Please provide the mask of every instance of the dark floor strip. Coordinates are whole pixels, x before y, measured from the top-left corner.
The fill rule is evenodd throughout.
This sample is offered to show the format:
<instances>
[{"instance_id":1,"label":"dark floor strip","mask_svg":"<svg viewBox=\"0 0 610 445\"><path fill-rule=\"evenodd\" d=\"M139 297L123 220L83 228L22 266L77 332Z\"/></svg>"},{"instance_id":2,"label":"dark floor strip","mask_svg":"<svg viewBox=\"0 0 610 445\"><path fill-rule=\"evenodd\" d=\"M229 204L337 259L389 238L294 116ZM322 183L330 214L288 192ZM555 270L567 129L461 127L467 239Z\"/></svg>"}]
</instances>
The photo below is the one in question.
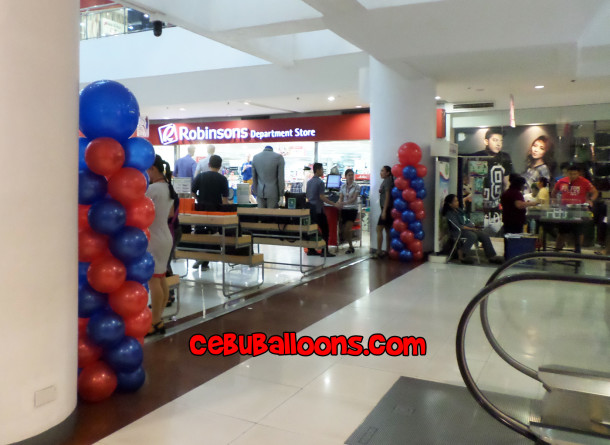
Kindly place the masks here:
<instances>
[{"instance_id":1,"label":"dark floor strip","mask_svg":"<svg viewBox=\"0 0 610 445\"><path fill-rule=\"evenodd\" d=\"M262 332L272 335L290 331L299 331L318 321L414 268L419 264L380 260L367 260L351 266L330 271L325 275L261 301L154 342L145 344L144 351L147 381L138 392L131 394L115 394L105 401L94 404L79 402L75 412L76 420L73 433L69 440L62 442L66 445L90 444L99 440L206 382L249 358L249 356L193 356L189 351L189 338L195 334L211 335L227 332L242 334Z\"/></svg>"}]
</instances>

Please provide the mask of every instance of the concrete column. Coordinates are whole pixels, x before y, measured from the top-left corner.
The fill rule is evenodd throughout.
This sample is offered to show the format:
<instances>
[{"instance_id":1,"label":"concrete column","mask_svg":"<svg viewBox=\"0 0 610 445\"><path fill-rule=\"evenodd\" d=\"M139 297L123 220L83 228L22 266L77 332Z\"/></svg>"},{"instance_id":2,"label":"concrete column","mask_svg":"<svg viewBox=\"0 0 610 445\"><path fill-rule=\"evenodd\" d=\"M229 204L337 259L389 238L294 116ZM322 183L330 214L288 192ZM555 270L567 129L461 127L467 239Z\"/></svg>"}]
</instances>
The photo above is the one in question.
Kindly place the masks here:
<instances>
[{"instance_id":1,"label":"concrete column","mask_svg":"<svg viewBox=\"0 0 610 445\"><path fill-rule=\"evenodd\" d=\"M379 173L384 165L392 166L398 162L398 149L404 142L414 142L422 148L422 159L420 163L428 167L428 174L425 179L427 196L424 200L426 215L423 225L426 236L423 243L424 251L431 251L433 247L433 211L434 205L433 174L434 164L430 154L430 147L435 138L435 83L431 80L418 75L401 73L371 57L369 74L371 114L371 208L370 216L371 246L376 247L377 239L375 230L380 211L379 195L378 191L381 181Z\"/></svg>"},{"instance_id":2,"label":"concrete column","mask_svg":"<svg viewBox=\"0 0 610 445\"><path fill-rule=\"evenodd\" d=\"M77 348L77 214L78 180L79 4L76 0L25 2L18 0L3 0L0 22L3 37L0 41L2 99L0 103L0 139L2 158L0 200L3 209L0 221L0 277L3 315L0 324L0 444L20 441L41 433L63 421L74 410L76 402Z\"/></svg>"}]
</instances>

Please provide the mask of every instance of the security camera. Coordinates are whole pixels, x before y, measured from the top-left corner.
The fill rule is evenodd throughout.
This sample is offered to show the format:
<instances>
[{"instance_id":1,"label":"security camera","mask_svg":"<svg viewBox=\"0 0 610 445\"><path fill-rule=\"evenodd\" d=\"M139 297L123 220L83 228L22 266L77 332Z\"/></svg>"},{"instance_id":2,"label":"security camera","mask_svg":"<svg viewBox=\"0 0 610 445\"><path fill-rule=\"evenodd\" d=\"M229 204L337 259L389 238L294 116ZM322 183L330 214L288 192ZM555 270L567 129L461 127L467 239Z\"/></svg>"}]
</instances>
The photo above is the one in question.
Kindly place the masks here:
<instances>
[{"instance_id":1,"label":"security camera","mask_svg":"<svg viewBox=\"0 0 610 445\"><path fill-rule=\"evenodd\" d=\"M163 29L163 22L158 20L154 20L156 21L153 21L153 30L154 36L158 37L161 36Z\"/></svg>"}]
</instances>

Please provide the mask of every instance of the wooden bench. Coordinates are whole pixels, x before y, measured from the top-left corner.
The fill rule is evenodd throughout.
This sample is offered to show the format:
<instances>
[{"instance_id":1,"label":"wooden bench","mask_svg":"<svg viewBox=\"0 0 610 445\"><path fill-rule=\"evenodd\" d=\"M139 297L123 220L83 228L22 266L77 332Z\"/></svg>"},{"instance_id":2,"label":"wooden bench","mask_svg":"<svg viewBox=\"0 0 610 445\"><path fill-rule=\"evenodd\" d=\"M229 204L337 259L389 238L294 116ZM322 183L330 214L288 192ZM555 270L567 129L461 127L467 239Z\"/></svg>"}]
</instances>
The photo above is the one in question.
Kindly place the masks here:
<instances>
[{"instance_id":1,"label":"wooden bench","mask_svg":"<svg viewBox=\"0 0 610 445\"><path fill-rule=\"evenodd\" d=\"M180 214L180 224L198 225L217 228L221 233L207 234L183 234L175 252L175 258L181 259L218 262L222 263L222 291L226 298L243 291L261 286L264 281L264 254L253 254L252 249L252 237L248 235L242 236L227 236L227 230L234 230L236 234L240 223L236 214ZM231 285L227 283L226 270L226 265L245 265L251 267L261 267L261 280L250 286L243 286ZM248 255L240 255L227 253L227 247L248 249ZM235 291L229 291L230 287L239 289Z\"/></svg>"},{"instance_id":2,"label":"wooden bench","mask_svg":"<svg viewBox=\"0 0 610 445\"><path fill-rule=\"evenodd\" d=\"M303 248L314 249L322 249L326 252L326 242L319 238L318 224L310 224L310 213L308 209L274 209L252 208L238 208L238 214L242 231L252 235L252 243L257 244L294 247L299 248L299 263L277 262L266 261L267 264L279 264L293 266L299 266L301 273L306 274L317 270L323 267L326 261L326 255L324 254L322 264L316 265L303 264ZM251 221L259 217L261 221ZM275 220L270 223L270 219Z\"/></svg>"}]
</instances>

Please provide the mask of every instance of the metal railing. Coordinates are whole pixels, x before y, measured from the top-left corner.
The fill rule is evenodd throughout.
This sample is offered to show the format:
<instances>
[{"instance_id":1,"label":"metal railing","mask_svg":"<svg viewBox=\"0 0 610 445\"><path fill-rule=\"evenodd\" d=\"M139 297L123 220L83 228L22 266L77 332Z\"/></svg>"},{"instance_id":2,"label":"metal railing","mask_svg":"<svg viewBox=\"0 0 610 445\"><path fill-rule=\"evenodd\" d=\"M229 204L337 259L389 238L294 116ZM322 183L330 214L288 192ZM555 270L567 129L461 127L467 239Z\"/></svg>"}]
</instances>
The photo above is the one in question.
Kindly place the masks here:
<instances>
[{"instance_id":1,"label":"metal railing","mask_svg":"<svg viewBox=\"0 0 610 445\"><path fill-rule=\"evenodd\" d=\"M509 284L524 281L553 281L610 286L610 279L606 277L579 276L575 275L567 276L554 273L539 273L533 272L498 278L499 274L513 265L522 261L535 258L559 257L560 260L587 260L608 261L607 257L599 257L580 255L551 253L547 254L536 253L519 256L506 263L495 272L490 278L487 285L471 300L462 314L458 327L456 339L456 351L459 370L467 388L480 406L498 421L518 433L531 440L536 441L541 439L531 431L528 425L504 413L489 400L477 386L468 367L465 354L465 342L467 326L472 315L478 306L486 302L489 295L498 289ZM513 367L539 381L536 371L515 360L503 350L491 332L486 314L486 308L481 307L481 316L488 339L498 354Z\"/></svg>"},{"instance_id":2,"label":"metal railing","mask_svg":"<svg viewBox=\"0 0 610 445\"><path fill-rule=\"evenodd\" d=\"M153 30L153 21L148 14L133 9L120 6L107 5L103 5L98 8L92 8L81 10L80 27L80 36L81 40L85 40L112 36L116 35L140 32ZM163 28L174 26L167 23L163 23Z\"/></svg>"}]
</instances>

